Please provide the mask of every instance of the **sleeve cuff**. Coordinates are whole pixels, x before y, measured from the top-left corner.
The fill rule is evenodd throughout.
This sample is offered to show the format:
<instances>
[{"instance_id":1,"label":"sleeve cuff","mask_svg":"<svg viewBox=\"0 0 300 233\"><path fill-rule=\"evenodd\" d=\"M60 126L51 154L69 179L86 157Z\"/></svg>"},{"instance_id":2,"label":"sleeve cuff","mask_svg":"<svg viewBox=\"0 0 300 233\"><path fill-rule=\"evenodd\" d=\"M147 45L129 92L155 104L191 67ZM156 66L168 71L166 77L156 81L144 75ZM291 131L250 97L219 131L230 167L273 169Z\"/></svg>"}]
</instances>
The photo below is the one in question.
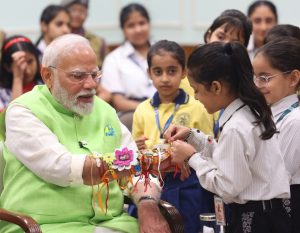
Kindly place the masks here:
<instances>
[{"instance_id":1,"label":"sleeve cuff","mask_svg":"<svg viewBox=\"0 0 300 233\"><path fill-rule=\"evenodd\" d=\"M71 173L70 177L72 185L73 184L83 184L83 180L82 176L84 163L86 158L86 154L79 154L81 155L76 155L72 156L71 167Z\"/></svg>"},{"instance_id":2,"label":"sleeve cuff","mask_svg":"<svg viewBox=\"0 0 300 233\"><path fill-rule=\"evenodd\" d=\"M190 158L188 164L189 162L190 167L191 167L196 171L198 178L202 175L203 175L212 170L216 169L216 166L212 163L211 158L207 157L201 155L201 153L196 153Z\"/></svg>"}]
</instances>

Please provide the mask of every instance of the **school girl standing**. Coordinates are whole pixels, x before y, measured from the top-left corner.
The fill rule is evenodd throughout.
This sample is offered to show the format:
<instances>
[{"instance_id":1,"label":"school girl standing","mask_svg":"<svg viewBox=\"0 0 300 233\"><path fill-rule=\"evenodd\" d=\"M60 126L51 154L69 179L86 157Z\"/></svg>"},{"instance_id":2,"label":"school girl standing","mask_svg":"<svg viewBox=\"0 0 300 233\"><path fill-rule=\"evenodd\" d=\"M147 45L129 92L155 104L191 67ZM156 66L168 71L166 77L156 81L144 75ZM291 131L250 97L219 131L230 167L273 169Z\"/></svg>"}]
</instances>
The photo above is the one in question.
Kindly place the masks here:
<instances>
[{"instance_id":1,"label":"school girl standing","mask_svg":"<svg viewBox=\"0 0 300 233\"><path fill-rule=\"evenodd\" d=\"M277 140L274 136L277 132L275 124L272 119L271 111L262 95L253 83L253 70L246 49L239 43L233 42L229 43L216 42L199 47L189 57L187 65L189 81L195 92L195 97L204 104L208 112L212 113L221 109L225 109L220 119L220 135L218 144L210 137L199 131L176 125L172 125L165 134L165 138L172 143L172 154L173 162L180 164L188 163L196 172L201 185L205 188L221 197L225 203L230 203L232 208L232 220L230 224L230 232L239 233L279 233L290 232L289 218L283 206L283 199L290 196L288 175L285 168L282 156Z\"/></svg>"},{"instance_id":2,"label":"school girl standing","mask_svg":"<svg viewBox=\"0 0 300 233\"><path fill-rule=\"evenodd\" d=\"M287 37L283 37L276 40L272 40L259 49L253 60L254 76L254 82L265 97L266 101L271 107L274 120L279 131L278 138L281 150L283 154L285 164L290 176L291 200L286 200L285 203L289 208L285 208L290 212L292 220L292 232L295 233L300 231L300 149L299 145L300 139L300 113L299 100L297 96L297 91L300 85L300 44L298 39Z\"/></svg>"}]
</instances>

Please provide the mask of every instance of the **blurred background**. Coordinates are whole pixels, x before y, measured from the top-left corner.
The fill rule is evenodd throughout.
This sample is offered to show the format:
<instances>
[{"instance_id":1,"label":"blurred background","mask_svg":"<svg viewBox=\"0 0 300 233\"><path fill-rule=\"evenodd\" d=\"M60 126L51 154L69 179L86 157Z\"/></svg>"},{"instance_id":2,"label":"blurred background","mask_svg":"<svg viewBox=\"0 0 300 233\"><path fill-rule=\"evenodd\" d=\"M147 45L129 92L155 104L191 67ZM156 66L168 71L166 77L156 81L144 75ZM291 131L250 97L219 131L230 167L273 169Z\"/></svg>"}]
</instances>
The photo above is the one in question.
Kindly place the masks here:
<instances>
[{"instance_id":1,"label":"blurred background","mask_svg":"<svg viewBox=\"0 0 300 233\"><path fill-rule=\"evenodd\" d=\"M206 1L198 0L138 0L134 1L118 0L90 0L89 15L85 25L86 28L103 37L111 48L123 42L123 37L122 32L119 26L119 13L122 6L131 2L137 2L146 6L150 14L151 20L151 35L153 40L167 39L176 41L185 46L192 46L203 42L203 34L208 27L212 22L223 10L233 8L238 9L246 13L248 6L253 2L250 0L210 0ZM14 34L24 34L35 42L40 33L39 20L42 10L51 3L60 4L61 0L1 0L0 9L0 28L6 32L8 36ZM300 1L294 0L274 0L272 1L277 7L280 24L288 23L300 26L300 16L299 12L300 6Z\"/></svg>"}]
</instances>

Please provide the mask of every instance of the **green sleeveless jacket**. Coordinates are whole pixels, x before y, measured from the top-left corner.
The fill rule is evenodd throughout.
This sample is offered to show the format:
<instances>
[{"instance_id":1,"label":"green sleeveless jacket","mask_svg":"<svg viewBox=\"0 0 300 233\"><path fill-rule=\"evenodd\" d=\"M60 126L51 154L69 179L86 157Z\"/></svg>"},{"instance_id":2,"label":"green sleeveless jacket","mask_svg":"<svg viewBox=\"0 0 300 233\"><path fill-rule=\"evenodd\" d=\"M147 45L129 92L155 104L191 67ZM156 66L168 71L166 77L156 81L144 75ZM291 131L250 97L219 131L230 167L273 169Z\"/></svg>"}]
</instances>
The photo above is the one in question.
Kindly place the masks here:
<instances>
[{"instance_id":1,"label":"green sleeveless jacket","mask_svg":"<svg viewBox=\"0 0 300 233\"><path fill-rule=\"evenodd\" d=\"M92 196L92 187L84 185L72 185L64 187L49 183L43 180L26 168L23 164L19 162L11 152L5 147L4 150L4 156L6 163L4 174L4 189L0 197L1 206L9 210L16 211L32 216L41 226L43 232L50 233L64 232L65 233L90 233L94 232L96 226L106 227L129 233L138 232L138 226L136 220L123 212L123 194L116 181L109 184L109 197L107 215L100 210L96 197L93 203ZM107 104L99 98L95 97L94 106L92 113L85 116L79 116L67 110L54 99L46 86L36 86L32 91L23 95L12 103L18 103L26 107L52 131L57 137L60 142L73 154L88 154L92 152L106 153L112 152L120 146L121 138L121 134L120 123L114 110ZM14 226L8 225L0 221L0 232L18 232ZM83 148L80 147L79 141L86 141L87 145ZM102 198L105 202L106 194L106 189L103 187ZM96 185L93 190L97 190Z\"/></svg>"}]
</instances>

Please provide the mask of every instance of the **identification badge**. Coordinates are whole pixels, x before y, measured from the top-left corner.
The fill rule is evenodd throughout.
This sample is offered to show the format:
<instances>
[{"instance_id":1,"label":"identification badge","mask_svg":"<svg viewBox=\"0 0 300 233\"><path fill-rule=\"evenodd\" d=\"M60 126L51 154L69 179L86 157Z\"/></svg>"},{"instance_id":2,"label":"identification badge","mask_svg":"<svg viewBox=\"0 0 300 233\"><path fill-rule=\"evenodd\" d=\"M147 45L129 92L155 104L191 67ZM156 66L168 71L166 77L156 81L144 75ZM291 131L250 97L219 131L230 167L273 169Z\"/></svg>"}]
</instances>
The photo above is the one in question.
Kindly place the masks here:
<instances>
[{"instance_id":1,"label":"identification badge","mask_svg":"<svg viewBox=\"0 0 300 233\"><path fill-rule=\"evenodd\" d=\"M216 224L219 225L225 226L226 224L225 216L225 212L223 200L219 197L218 196L214 196L215 216L216 214Z\"/></svg>"}]
</instances>

